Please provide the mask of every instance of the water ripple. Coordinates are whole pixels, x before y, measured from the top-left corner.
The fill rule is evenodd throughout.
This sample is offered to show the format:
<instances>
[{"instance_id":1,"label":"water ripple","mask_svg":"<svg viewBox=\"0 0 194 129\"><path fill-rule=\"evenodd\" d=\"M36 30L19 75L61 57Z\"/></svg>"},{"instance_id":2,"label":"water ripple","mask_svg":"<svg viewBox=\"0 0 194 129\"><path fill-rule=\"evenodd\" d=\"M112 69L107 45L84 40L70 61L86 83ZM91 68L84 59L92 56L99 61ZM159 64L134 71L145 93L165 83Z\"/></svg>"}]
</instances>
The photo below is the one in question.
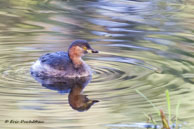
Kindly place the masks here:
<instances>
[{"instance_id":1,"label":"water ripple","mask_svg":"<svg viewBox=\"0 0 194 129\"><path fill-rule=\"evenodd\" d=\"M46 121L39 128L55 127L60 128L92 128L96 129L103 128L125 128L124 126L133 128L142 127L141 122L147 121L142 113L152 113L158 123L159 118L155 113L152 106L141 96L136 92L137 88L140 91L158 107L163 109L167 113L165 93L166 89L170 91L172 114L175 114L175 109L178 101L181 100L180 117L180 122L188 122L189 127L193 127L193 101L194 67L193 26L193 3L190 1L170 1L154 0L143 1L139 0L135 1L130 0L126 1L121 0L115 1L105 0L93 1L89 0L85 1L80 0L76 1L54 0L34 1L30 0L26 1L22 0L14 1L1 0L0 19L0 43L1 47L0 56L0 99L2 103L0 107L0 112L1 120L8 119L37 119ZM42 86L33 79L30 74L30 67L39 56L48 52L62 51L66 51L70 43L76 39L87 39L93 47L101 52L98 54L85 56L84 59L92 68L93 74L91 82L84 88L82 97L88 97L101 101L92 107L89 111L82 113L73 111L68 102L68 92L58 92L55 87L50 88ZM15 124L9 124L2 123L3 128L16 128ZM27 126L19 126L23 129ZM134 125L128 123L139 123ZM109 125L108 127L103 125Z\"/></svg>"}]
</instances>

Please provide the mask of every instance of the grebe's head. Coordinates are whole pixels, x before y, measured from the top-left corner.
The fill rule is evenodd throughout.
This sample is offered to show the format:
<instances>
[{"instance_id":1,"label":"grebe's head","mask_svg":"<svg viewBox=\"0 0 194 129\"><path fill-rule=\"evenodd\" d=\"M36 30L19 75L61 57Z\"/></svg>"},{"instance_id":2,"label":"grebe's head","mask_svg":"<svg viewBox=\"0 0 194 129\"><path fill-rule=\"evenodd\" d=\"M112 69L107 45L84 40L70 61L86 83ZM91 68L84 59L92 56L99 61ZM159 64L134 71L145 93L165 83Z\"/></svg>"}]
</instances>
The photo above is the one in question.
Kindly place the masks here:
<instances>
[{"instance_id":1,"label":"grebe's head","mask_svg":"<svg viewBox=\"0 0 194 129\"><path fill-rule=\"evenodd\" d=\"M77 40L73 42L72 43L69 48L68 51L68 53L71 59L74 58L78 57L76 58L78 58L83 56L88 53L98 53L98 51L93 49L86 40Z\"/></svg>"}]
</instances>

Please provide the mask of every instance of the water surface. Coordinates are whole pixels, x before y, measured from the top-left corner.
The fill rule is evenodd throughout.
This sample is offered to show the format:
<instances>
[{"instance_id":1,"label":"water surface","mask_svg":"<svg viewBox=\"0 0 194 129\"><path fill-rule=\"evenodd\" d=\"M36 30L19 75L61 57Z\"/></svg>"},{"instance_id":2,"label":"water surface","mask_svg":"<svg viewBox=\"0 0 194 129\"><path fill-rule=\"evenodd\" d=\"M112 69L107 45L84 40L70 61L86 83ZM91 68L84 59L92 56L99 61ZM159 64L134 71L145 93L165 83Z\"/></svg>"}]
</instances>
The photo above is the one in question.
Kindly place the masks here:
<instances>
[{"instance_id":1,"label":"water surface","mask_svg":"<svg viewBox=\"0 0 194 129\"><path fill-rule=\"evenodd\" d=\"M118 0L114 1L108 0L43 0L39 1L29 0L0 0L0 91L0 118L1 122L0 127L7 129L14 129L18 128L23 129L30 127L34 129L72 128L87 129L105 129L126 128L121 126L116 127L106 126L112 124L117 125L147 122L144 113L154 113L154 119L160 120L152 106L141 96L136 91L137 88L154 103L159 108L167 112L167 105L165 95L165 91L168 89L171 95L172 113L175 114L176 105L180 99L181 103L179 114L179 123L186 129L192 128L194 120L194 95L194 47L193 43L194 37L194 26L193 21L194 3L190 0ZM93 76L91 81L83 90L83 95L87 95L91 100L99 100L100 102L94 104L88 111L82 112L72 109L68 102L68 92L62 92L43 86L39 83L31 76L29 71L30 67L37 58L45 53L59 51L66 51L71 42L76 39L84 39L89 41L92 47L100 51L100 54L88 55L83 59L93 68ZM3 122L6 120L39 120L45 122L40 124L10 124Z\"/></svg>"}]
</instances>

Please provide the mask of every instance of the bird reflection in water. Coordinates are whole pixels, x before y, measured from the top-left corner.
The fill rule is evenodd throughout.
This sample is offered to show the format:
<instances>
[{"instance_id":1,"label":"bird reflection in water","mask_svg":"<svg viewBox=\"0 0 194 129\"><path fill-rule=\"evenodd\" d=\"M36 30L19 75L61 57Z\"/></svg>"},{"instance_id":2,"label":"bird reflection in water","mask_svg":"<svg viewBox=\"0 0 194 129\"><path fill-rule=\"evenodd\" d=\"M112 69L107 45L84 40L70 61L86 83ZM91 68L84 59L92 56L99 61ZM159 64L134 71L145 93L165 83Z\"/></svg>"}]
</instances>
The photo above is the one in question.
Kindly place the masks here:
<instances>
[{"instance_id":1,"label":"bird reflection in water","mask_svg":"<svg viewBox=\"0 0 194 129\"><path fill-rule=\"evenodd\" d=\"M39 77L37 76L32 74L33 78L36 80L40 83L45 87L49 89L58 91L60 93L69 93L68 97L69 105L74 109L81 112L83 111L87 111L92 105L100 101L96 100L92 100L88 98L87 99L87 95L83 95L82 92L83 90L88 84L91 80L91 76L78 78L57 78Z\"/></svg>"}]
</instances>

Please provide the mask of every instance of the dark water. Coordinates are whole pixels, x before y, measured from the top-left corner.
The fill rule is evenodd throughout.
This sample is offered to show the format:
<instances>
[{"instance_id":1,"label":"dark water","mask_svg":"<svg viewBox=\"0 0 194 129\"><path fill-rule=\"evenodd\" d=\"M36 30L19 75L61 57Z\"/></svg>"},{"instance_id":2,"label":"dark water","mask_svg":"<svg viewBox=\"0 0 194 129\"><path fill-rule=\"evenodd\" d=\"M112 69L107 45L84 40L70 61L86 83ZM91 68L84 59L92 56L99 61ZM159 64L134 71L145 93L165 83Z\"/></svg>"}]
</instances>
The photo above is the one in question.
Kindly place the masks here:
<instances>
[{"instance_id":1,"label":"dark water","mask_svg":"<svg viewBox=\"0 0 194 129\"><path fill-rule=\"evenodd\" d=\"M117 0L82 0L0 0L0 102L0 127L3 129L25 129L30 127L34 129L51 129L55 128L60 129L64 128L87 129L106 129L129 128L122 125L129 125L136 123L146 122L146 118L144 114L155 113L153 107L141 96L136 91L137 88L154 103L158 108L167 112L167 104L165 96L165 92L168 88L171 96L171 102L172 114L175 114L178 101L181 103L179 111L179 123L186 129L193 128L194 118L194 46L194 14L194 2L191 0ZM87 39L94 48L100 51L100 54L88 55L83 59L93 68L93 77L90 83L82 89L84 95L88 95L87 97L92 100L98 100L101 102L96 103L87 111L83 112L79 112L71 108L68 101L68 93L43 86L31 77L29 70L34 61L44 53L58 51L66 51L71 42L76 39ZM4 120L35 120L44 121L44 123L38 124L15 124L5 123ZM154 114L154 118L157 122L160 118Z\"/></svg>"}]
</instances>

